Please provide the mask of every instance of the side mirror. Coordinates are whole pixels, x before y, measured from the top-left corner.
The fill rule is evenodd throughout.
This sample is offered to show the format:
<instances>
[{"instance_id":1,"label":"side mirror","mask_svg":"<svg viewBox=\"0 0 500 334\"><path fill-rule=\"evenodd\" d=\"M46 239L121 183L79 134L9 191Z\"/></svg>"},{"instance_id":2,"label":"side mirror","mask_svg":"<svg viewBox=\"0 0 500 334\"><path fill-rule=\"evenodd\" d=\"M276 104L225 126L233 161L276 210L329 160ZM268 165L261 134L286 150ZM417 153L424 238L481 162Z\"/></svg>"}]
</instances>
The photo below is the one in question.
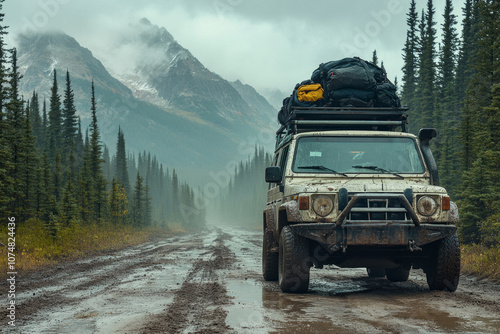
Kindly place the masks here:
<instances>
[{"instance_id":1,"label":"side mirror","mask_svg":"<svg viewBox=\"0 0 500 334\"><path fill-rule=\"evenodd\" d=\"M282 179L282 172L280 167L278 166L270 166L272 167L267 167L265 171L265 181L268 183L280 183Z\"/></svg>"}]
</instances>

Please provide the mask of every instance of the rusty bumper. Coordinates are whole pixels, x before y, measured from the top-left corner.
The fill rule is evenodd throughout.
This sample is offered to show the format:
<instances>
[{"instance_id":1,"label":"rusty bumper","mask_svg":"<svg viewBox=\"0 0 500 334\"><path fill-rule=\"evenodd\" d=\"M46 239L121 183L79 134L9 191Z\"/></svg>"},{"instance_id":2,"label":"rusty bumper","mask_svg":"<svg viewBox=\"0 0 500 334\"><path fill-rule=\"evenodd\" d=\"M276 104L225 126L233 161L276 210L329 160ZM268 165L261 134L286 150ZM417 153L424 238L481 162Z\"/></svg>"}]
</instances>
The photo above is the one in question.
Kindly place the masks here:
<instances>
[{"instance_id":1,"label":"rusty bumper","mask_svg":"<svg viewBox=\"0 0 500 334\"><path fill-rule=\"evenodd\" d=\"M309 239L316 241L332 251L336 251L349 245L358 246L408 246L411 251L419 247L444 238L455 233L457 229L455 225L435 224L421 224L418 226L411 224L387 223L373 223L345 224L338 226L334 223L303 223L289 226L294 233Z\"/></svg>"}]
</instances>

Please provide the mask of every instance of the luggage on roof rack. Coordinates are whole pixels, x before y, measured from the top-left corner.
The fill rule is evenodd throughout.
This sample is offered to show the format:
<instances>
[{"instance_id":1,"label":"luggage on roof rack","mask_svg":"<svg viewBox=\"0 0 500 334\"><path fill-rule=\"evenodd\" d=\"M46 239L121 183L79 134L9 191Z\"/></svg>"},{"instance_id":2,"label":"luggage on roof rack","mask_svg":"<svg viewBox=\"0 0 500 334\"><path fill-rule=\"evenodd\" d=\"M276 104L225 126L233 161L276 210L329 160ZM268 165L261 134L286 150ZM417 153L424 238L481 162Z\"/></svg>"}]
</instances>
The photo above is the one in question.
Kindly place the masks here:
<instances>
[{"instance_id":1,"label":"luggage on roof rack","mask_svg":"<svg viewBox=\"0 0 500 334\"><path fill-rule=\"evenodd\" d=\"M358 57L346 58L321 64L313 73L310 80L306 80L296 85L291 95L283 100L283 104L278 113L278 121L282 124L287 124L289 120L295 118L294 113L297 107L315 108L320 107L334 107L347 109L352 108L392 108L397 109L401 108L401 102L396 93L396 86L388 79L385 69ZM314 84L316 91L322 91L312 99L301 99L301 90L310 90Z\"/></svg>"},{"instance_id":2,"label":"luggage on roof rack","mask_svg":"<svg viewBox=\"0 0 500 334\"><path fill-rule=\"evenodd\" d=\"M407 107L393 108L351 108L329 107L295 107L293 110L293 117L280 127L276 134L276 148L288 142L292 135L304 132L318 131L349 130L394 131L408 132L407 117L405 113L408 109Z\"/></svg>"}]
</instances>

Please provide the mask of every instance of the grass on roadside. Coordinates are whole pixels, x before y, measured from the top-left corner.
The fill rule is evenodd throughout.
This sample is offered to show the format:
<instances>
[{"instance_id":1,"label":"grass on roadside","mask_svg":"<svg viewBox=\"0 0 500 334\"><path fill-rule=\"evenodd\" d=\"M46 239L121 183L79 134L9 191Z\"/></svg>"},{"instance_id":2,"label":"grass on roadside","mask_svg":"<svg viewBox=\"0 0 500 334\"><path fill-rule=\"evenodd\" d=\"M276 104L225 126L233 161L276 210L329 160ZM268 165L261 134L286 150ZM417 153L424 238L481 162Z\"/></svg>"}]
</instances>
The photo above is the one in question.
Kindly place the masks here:
<instances>
[{"instance_id":1,"label":"grass on roadside","mask_svg":"<svg viewBox=\"0 0 500 334\"><path fill-rule=\"evenodd\" d=\"M172 233L181 233L181 229L175 227L175 231L151 227L145 228L137 228L126 225L120 226L115 226L106 223L101 225L85 225L75 224L61 229L55 238L51 236L41 220L31 219L23 223L16 224L15 237L15 272L25 272L53 265L64 260L72 260L110 250L115 250L142 243L156 236L166 236ZM8 266L7 247L0 247L0 276L6 275ZM7 245L8 231L6 224L0 227L0 240Z\"/></svg>"},{"instance_id":2,"label":"grass on roadside","mask_svg":"<svg viewBox=\"0 0 500 334\"><path fill-rule=\"evenodd\" d=\"M466 274L471 274L479 278L488 278L500 282L500 247L491 247L491 248L481 245L477 245L463 245L461 250L462 264L462 272Z\"/></svg>"}]
</instances>

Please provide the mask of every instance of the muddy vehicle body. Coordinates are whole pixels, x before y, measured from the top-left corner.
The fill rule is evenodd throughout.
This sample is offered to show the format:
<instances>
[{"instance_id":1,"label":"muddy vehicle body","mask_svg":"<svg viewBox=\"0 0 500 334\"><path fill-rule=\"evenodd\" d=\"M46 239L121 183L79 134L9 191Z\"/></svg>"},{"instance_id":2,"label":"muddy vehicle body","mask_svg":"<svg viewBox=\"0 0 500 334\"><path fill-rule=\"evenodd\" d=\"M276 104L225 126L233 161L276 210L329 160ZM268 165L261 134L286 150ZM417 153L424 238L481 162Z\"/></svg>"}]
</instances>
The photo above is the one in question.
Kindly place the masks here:
<instances>
[{"instance_id":1,"label":"muddy vehicle body","mask_svg":"<svg viewBox=\"0 0 500 334\"><path fill-rule=\"evenodd\" d=\"M264 280L277 280L283 292L305 292L308 288L311 267L321 268L325 265L332 264L342 267L365 267L370 277L386 277L391 281L407 281L411 268L424 270L430 289L456 291L460 270L460 251L457 234L458 210L443 187L438 186L437 168L428 144L436 134L435 129L421 129L418 137L407 132L406 109L386 109L297 108L294 118L278 130L273 165L266 169L266 180L269 184L267 204L263 214L263 248L262 259Z\"/></svg>"}]
</instances>

